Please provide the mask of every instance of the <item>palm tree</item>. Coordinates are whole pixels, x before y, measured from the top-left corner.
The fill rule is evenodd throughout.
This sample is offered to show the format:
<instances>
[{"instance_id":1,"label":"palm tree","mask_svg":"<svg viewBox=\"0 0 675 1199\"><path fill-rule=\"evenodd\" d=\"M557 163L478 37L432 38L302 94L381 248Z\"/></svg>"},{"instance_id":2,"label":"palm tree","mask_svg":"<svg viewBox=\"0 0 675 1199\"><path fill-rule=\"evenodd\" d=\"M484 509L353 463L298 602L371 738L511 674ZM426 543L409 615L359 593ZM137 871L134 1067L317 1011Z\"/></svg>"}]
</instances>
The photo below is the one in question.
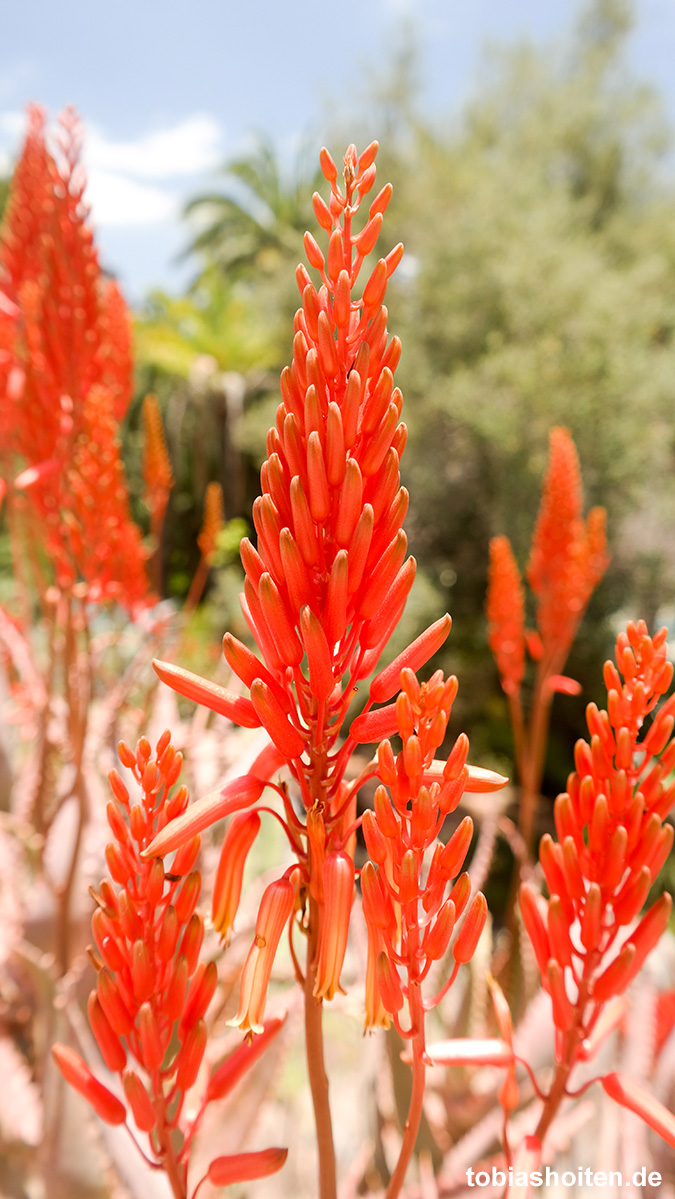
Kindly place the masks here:
<instances>
[{"instance_id":1,"label":"palm tree","mask_svg":"<svg viewBox=\"0 0 675 1199\"><path fill-rule=\"evenodd\" d=\"M225 191L196 196L185 209L186 216L194 218L201 227L187 251L196 254L210 265L216 265L230 277L274 274L301 255L303 234L312 222L311 195L321 182L317 154L312 155L316 165L311 168L306 142L301 146L291 170L287 170L271 140L260 135L251 153L225 164L222 171L227 183Z\"/></svg>"}]
</instances>

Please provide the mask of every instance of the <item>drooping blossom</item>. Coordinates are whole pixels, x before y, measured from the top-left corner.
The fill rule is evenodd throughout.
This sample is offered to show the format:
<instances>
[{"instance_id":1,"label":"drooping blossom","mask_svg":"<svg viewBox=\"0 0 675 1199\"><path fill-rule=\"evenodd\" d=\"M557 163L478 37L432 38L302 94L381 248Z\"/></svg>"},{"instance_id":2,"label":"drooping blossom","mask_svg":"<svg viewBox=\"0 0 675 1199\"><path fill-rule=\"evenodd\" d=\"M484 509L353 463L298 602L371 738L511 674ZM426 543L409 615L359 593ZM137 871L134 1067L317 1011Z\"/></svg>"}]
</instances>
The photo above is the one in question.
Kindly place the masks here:
<instances>
[{"instance_id":1,"label":"drooping blossom","mask_svg":"<svg viewBox=\"0 0 675 1199\"><path fill-rule=\"evenodd\" d=\"M52 152L47 145L42 110L32 106L25 146L12 180L0 252L0 384L4 398L0 410L5 481L9 488L8 500L25 524L25 535L44 546L58 587L68 589L80 580L87 584L90 600L116 599L131 609L146 601L148 587L140 532L131 520L117 427L129 404L132 385L129 318L117 286L102 276L88 220L84 194L86 180L80 160L80 126L72 109L62 115Z\"/></svg>"},{"instance_id":2,"label":"drooping blossom","mask_svg":"<svg viewBox=\"0 0 675 1199\"><path fill-rule=\"evenodd\" d=\"M198 907L202 879L196 865L201 839L195 834L175 854L167 873L160 858L144 859L141 854L154 836L187 809L187 787L177 786L183 759L166 732L159 739L154 754L147 739L142 737L134 751L120 742L120 760L132 773L139 793L132 796L118 771L109 774L113 797L106 809L113 839L106 848L108 875L93 894L97 905L92 921L93 945L89 953L98 975L88 1003L89 1023L108 1071L119 1075L124 1102L101 1084L80 1057L66 1046L54 1046L54 1057L63 1075L109 1123L123 1123L131 1116L137 1129L149 1137L150 1151L169 1176L176 1195L186 1195L189 1153L194 1127L186 1122L183 1110L185 1097L197 1079L207 1044L205 1016L217 985L216 963L199 961L205 926ZM238 1182L280 1169L287 1152L267 1149L261 1153L215 1158L208 1170ZM224 1062L212 1075L197 1122L201 1121L205 1104L223 1096L256 1057L250 1054L248 1059ZM176 1150L171 1137L176 1128L184 1134L183 1149ZM278 1021L261 1039L262 1049L281 1025Z\"/></svg>"}]
</instances>

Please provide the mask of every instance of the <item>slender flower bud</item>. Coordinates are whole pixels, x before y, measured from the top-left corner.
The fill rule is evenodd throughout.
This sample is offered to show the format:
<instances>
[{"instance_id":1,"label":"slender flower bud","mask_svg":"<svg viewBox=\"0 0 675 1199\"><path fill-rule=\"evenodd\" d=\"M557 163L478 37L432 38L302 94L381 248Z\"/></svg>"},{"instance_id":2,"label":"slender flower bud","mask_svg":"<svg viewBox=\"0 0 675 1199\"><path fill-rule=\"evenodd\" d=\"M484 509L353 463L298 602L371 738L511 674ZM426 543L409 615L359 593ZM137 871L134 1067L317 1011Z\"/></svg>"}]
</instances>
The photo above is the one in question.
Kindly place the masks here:
<instances>
[{"instance_id":1,"label":"slender flower bud","mask_svg":"<svg viewBox=\"0 0 675 1199\"><path fill-rule=\"evenodd\" d=\"M386 838L373 811L368 809L363 813L362 829L367 851L372 861L379 865L386 863L388 851Z\"/></svg>"},{"instance_id":2,"label":"slender flower bud","mask_svg":"<svg viewBox=\"0 0 675 1199\"><path fill-rule=\"evenodd\" d=\"M210 1163L207 1173L208 1180L216 1187L223 1187L266 1177L279 1171L286 1161L288 1150L280 1148L270 1148L263 1150L218 1157Z\"/></svg>"},{"instance_id":3,"label":"slender flower bud","mask_svg":"<svg viewBox=\"0 0 675 1199\"><path fill-rule=\"evenodd\" d=\"M157 1115L147 1091L138 1075L133 1071L126 1071L122 1078L125 1095L131 1109L134 1120L139 1130L148 1133L153 1131L157 1124Z\"/></svg>"},{"instance_id":4,"label":"slender flower bud","mask_svg":"<svg viewBox=\"0 0 675 1199\"><path fill-rule=\"evenodd\" d=\"M382 885L380 873L371 862L366 862L361 872L361 887L366 918L377 928L386 931L390 930L395 923L394 909L387 889Z\"/></svg>"},{"instance_id":5,"label":"slender flower bud","mask_svg":"<svg viewBox=\"0 0 675 1199\"><path fill-rule=\"evenodd\" d=\"M594 982L593 996L597 1003L603 1003L613 996L621 993L628 985L634 974L633 967L636 955L635 946L628 942L622 948L618 955Z\"/></svg>"},{"instance_id":6,"label":"slender flower bud","mask_svg":"<svg viewBox=\"0 0 675 1199\"><path fill-rule=\"evenodd\" d=\"M146 1069L150 1072L159 1068L163 1062L165 1051L156 1016L152 1006L148 1003L144 1003L141 1007L138 1014L138 1032L141 1050L141 1059Z\"/></svg>"},{"instance_id":7,"label":"slender flower bud","mask_svg":"<svg viewBox=\"0 0 675 1199\"><path fill-rule=\"evenodd\" d=\"M566 1032L571 1028L574 1021L574 1010L567 996L564 981L564 975L559 963L552 957L547 964L547 974L548 988L552 1003L554 1024L560 1031Z\"/></svg>"},{"instance_id":8,"label":"slender flower bud","mask_svg":"<svg viewBox=\"0 0 675 1199\"><path fill-rule=\"evenodd\" d=\"M479 891L475 896L466 915L458 936L453 947L453 957L457 963L466 963L472 958L484 929L487 917L487 903L483 894Z\"/></svg>"},{"instance_id":9,"label":"slender flower bud","mask_svg":"<svg viewBox=\"0 0 675 1199\"><path fill-rule=\"evenodd\" d=\"M180 667L155 660L153 664L155 671L160 679L178 693L215 711L242 726L252 728L260 727L260 722L250 701L241 696L237 696L216 684L204 679Z\"/></svg>"},{"instance_id":10,"label":"slender flower bud","mask_svg":"<svg viewBox=\"0 0 675 1199\"><path fill-rule=\"evenodd\" d=\"M427 958L433 960L440 960L446 953L455 923L455 905L449 898L442 906L433 924L428 929L423 941L422 950Z\"/></svg>"},{"instance_id":11,"label":"slender flower bud","mask_svg":"<svg viewBox=\"0 0 675 1199\"><path fill-rule=\"evenodd\" d=\"M376 966L377 983L380 995L385 1008L388 1012L395 1014L403 1008L404 998L397 970L385 952L380 952L377 959Z\"/></svg>"},{"instance_id":12,"label":"slender flower bud","mask_svg":"<svg viewBox=\"0 0 675 1199\"><path fill-rule=\"evenodd\" d=\"M203 1019L199 1019L189 1032L181 1047L176 1062L176 1085L179 1090L186 1091L193 1085L197 1078L206 1047L207 1037L206 1027Z\"/></svg>"},{"instance_id":13,"label":"slender flower bud","mask_svg":"<svg viewBox=\"0 0 675 1199\"><path fill-rule=\"evenodd\" d=\"M118 1072L124 1069L126 1062L126 1053L118 1035L114 1031L107 1018L101 1005L96 992L90 994L88 1004L88 1015L90 1026L98 1045L107 1068L113 1072Z\"/></svg>"},{"instance_id":14,"label":"slender flower bud","mask_svg":"<svg viewBox=\"0 0 675 1199\"><path fill-rule=\"evenodd\" d=\"M439 861L440 866L445 876L449 880L455 878L461 870L473 837L473 822L470 816L465 816L442 850Z\"/></svg>"},{"instance_id":15,"label":"slender flower bud","mask_svg":"<svg viewBox=\"0 0 675 1199\"><path fill-rule=\"evenodd\" d=\"M56 1043L52 1048L52 1054L61 1073L68 1083L76 1089L91 1105L99 1116L106 1122L113 1125L126 1123L126 1111L122 1103L105 1087L96 1079L80 1056L67 1047Z\"/></svg>"}]
</instances>

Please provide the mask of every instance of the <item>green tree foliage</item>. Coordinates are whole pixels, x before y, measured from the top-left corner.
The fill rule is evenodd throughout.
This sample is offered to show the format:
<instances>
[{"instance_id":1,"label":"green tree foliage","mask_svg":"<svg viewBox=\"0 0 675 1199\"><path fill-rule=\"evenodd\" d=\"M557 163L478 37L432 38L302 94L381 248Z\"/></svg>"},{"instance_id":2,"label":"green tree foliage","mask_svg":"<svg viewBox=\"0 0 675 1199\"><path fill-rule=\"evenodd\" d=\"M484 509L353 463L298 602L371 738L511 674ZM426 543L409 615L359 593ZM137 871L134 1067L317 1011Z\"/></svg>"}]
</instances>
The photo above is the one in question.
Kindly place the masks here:
<instances>
[{"instance_id":1,"label":"green tree foliage","mask_svg":"<svg viewBox=\"0 0 675 1199\"><path fill-rule=\"evenodd\" d=\"M660 184L660 157L666 144L653 97L625 76L621 52L629 27L625 6L605 0L584 13L571 44L554 55L524 47L495 56L480 95L452 130L420 129L396 205L403 209L410 272L392 292L391 326L403 334L404 352L401 368L411 438L404 463L412 504L408 527L418 558L439 582L468 654L484 650L483 602L489 537L502 531L511 535L524 563L536 513L551 425L569 426L579 449L588 502L607 506L614 567L598 598L605 614L625 604L650 620L673 593L671 534L675 494L671 481L675 444L672 415L675 386L675 216L672 193Z\"/></svg>"}]
</instances>

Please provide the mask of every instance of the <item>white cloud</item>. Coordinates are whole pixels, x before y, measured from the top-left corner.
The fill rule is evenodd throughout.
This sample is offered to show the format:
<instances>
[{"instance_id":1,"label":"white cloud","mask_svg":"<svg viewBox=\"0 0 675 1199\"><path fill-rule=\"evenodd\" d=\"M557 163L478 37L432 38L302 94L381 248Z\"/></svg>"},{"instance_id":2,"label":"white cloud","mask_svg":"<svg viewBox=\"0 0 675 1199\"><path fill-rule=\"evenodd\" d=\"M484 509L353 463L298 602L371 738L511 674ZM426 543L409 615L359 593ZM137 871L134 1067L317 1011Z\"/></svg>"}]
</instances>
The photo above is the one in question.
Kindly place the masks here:
<instances>
[{"instance_id":1,"label":"white cloud","mask_svg":"<svg viewBox=\"0 0 675 1199\"><path fill-rule=\"evenodd\" d=\"M168 179L192 175L213 169L221 159L222 130L215 118L207 114L194 114L171 127L144 134L133 140L113 141L95 127L88 127L85 142L87 163L91 168L119 172L139 179Z\"/></svg>"},{"instance_id":2,"label":"white cloud","mask_svg":"<svg viewBox=\"0 0 675 1199\"><path fill-rule=\"evenodd\" d=\"M146 225L176 219L179 207L173 196L164 189L140 183L121 174L93 168L89 173L86 198L91 207L92 222L98 226L131 226Z\"/></svg>"},{"instance_id":3,"label":"white cloud","mask_svg":"<svg viewBox=\"0 0 675 1199\"><path fill-rule=\"evenodd\" d=\"M217 120L207 113L197 113L156 131L140 133L135 139L116 140L95 125L87 125L84 130L83 161L88 179L86 197L94 224L100 227L121 227L144 226L178 221L182 202L171 183L176 180L190 187L189 181L213 169L222 159L223 130ZM9 169L10 157L19 154L27 126L25 113L6 109L0 112L0 172Z\"/></svg>"}]
</instances>

